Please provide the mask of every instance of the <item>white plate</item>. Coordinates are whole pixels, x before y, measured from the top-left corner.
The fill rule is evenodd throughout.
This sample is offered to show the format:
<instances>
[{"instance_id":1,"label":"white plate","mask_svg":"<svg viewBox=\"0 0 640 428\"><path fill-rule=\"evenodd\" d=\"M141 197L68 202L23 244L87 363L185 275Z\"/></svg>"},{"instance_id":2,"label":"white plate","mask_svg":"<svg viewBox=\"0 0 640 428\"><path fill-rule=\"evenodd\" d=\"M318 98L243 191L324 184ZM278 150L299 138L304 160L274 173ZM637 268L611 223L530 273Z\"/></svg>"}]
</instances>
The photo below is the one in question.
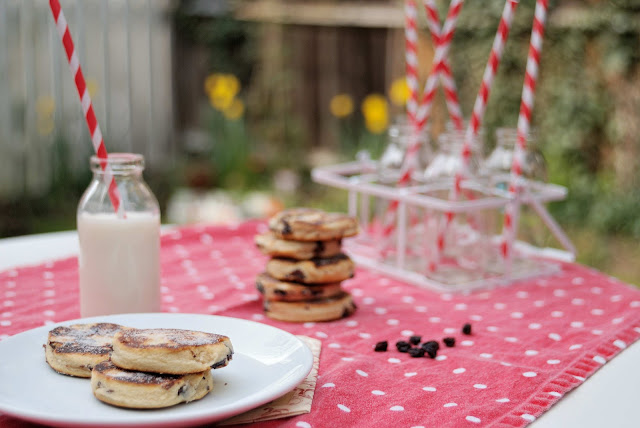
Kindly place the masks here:
<instances>
[{"instance_id":1,"label":"white plate","mask_svg":"<svg viewBox=\"0 0 640 428\"><path fill-rule=\"evenodd\" d=\"M232 360L227 367L213 371L214 389L204 398L194 402L156 410L136 410L117 408L98 401L92 394L89 380L57 374L46 363L43 349L48 333L55 325L41 327L12 336L0 342L0 411L19 418L54 426L184 426L216 421L238 414L268 402L290 391L306 377L312 368L313 356L309 348L293 335L274 327L245 320L219 316L158 313L154 314L127 314L89 318L64 322L56 325L91 322L112 322L137 328L178 328L204 331L226 335L231 339L235 352Z\"/></svg>"}]
</instances>

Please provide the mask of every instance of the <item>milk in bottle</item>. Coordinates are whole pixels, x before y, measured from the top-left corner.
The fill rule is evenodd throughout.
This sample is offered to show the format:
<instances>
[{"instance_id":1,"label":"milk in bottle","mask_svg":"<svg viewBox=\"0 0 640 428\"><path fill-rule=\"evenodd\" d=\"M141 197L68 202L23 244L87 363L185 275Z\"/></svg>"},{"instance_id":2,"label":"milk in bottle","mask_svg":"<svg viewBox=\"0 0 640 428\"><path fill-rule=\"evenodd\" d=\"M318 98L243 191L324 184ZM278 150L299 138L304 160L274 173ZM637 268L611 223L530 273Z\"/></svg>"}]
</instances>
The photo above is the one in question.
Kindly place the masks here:
<instances>
[{"instance_id":1,"label":"milk in bottle","mask_svg":"<svg viewBox=\"0 0 640 428\"><path fill-rule=\"evenodd\" d=\"M94 178L79 203L77 221L80 248L79 261L80 309L82 317L120 313L155 312L160 311L160 215L158 202L142 178L144 160L141 155L122 153L109 154L107 161L94 157L90 160ZM120 202L124 209L124 215L116 214L103 179L104 173L102 166L103 162L109 162L120 194Z\"/></svg>"}]
</instances>

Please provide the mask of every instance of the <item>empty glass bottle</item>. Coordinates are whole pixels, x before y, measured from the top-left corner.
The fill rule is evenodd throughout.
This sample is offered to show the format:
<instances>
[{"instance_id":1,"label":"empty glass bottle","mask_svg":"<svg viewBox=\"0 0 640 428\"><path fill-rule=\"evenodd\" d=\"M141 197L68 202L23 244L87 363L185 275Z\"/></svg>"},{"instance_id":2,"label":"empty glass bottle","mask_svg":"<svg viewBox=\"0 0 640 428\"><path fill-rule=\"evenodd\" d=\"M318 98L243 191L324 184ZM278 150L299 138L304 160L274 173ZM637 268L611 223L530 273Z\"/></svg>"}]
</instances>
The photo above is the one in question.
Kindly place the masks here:
<instances>
[{"instance_id":1,"label":"empty glass bottle","mask_svg":"<svg viewBox=\"0 0 640 428\"><path fill-rule=\"evenodd\" d=\"M423 181L428 182L451 179L462 169L462 157L461 155L466 136L466 130L459 130L449 129L438 136L438 148L431 161L426 167L421 177ZM476 136L472 145L472 152L468 167L466 172L468 176L477 176L480 171L480 157L478 152L483 134L481 130Z\"/></svg>"},{"instance_id":2,"label":"empty glass bottle","mask_svg":"<svg viewBox=\"0 0 640 428\"><path fill-rule=\"evenodd\" d=\"M393 124L389 127L388 134L388 144L380 159L379 166L381 176L392 176L400 171L403 165L407 150L414 138L413 134L414 130L412 125L408 122L406 117L402 116L397 118ZM420 150L418 156L416 169L421 170L432 157L432 151L428 128L426 127L417 134L420 144Z\"/></svg>"},{"instance_id":3,"label":"empty glass bottle","mask_svg":"<svg viewBox=\"0 0 640 428\"><path fill-rule=\"evenodd\" d=\"M508 185L509 175L512 167L518 133L516 128L498 128L496 132L496 146L485 161L483 166L487 174L492 177L492 180L496 187L506 189ZM547 180L547 173L546 162L543 155L537 145L537 141L534 133L531 131L527 137L527 148L522 165L522 177L529 180L534 180L543 182Z\"/></svg>"}]
</instances>

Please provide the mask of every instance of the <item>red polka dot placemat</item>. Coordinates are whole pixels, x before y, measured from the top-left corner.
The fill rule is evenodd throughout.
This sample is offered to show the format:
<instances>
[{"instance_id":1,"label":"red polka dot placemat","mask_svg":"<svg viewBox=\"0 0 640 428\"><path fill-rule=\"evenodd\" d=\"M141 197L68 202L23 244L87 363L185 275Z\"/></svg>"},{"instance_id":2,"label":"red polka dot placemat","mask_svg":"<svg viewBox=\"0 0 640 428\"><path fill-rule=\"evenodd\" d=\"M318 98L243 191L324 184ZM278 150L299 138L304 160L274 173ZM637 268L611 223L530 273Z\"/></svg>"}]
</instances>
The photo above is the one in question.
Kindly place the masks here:
<instances>
[{"instance_id":1,"label":"red polka dot placemat","mask_svg":"<svg viewBox=\"0 0 640 428\"><path fill-rule=\"evenodd\" d=\"M234 227L192 227L174 231L162 238L162 282L163 310L169 312L202 313L239 317L273 325L295 334L311 336L323 341L318 379L311 414L260 424L264 426L306 427L311 426L472 426L519 427L529 423L640 337L640 291L596 271L570 263L557 275L520 282L512 286L462 295L434 293L361 269L343 286L352 293L359 308L353 316L335 322L295 324L273 321L263 315L261 300L253 281L264 268L267 259L254 248L253 235L265 227L263 223L250 222ZM79 317L77 262L74 258L0 272L0 339L45 324ZM436 358L414 358L395 349L395 342L420 334L422 341L437 339L441 346ZM22 427L30 424L0 415L0 426ZM375 343L388 340L388 352L373 352ZM446 336L456 337L455 347L445 347L441 341ZM471 335L463 335L461 329L466 322L472 325Z\"/></svg>"}]
</instances>

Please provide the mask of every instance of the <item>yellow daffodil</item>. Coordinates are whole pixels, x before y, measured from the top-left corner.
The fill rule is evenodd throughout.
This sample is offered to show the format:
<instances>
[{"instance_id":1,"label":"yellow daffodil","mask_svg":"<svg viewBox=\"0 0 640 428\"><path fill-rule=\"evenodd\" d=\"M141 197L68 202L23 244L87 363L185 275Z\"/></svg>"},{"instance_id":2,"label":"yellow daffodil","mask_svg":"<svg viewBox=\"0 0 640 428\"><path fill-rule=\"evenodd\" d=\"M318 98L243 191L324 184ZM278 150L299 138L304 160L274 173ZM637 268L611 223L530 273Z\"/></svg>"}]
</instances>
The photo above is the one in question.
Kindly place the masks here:
<instances>
[{"instance_id":1,"label":"yellow daffodil","mask_svg":"<svg viewBox=\"0 0 640 428\"><path fill-rule=\"evenodd\" d=\"M212 73L214 74L209 74L206 78L204 84L204 89L206 94L209 95L213 90L220 75L216 73Z\"/></svg>"},{"instance_id":2,"label":"yellow daffodil","mask_svg":"<svg viewBox=\"0 0 640 428\"><path fill-rule=\"evenodd\" d=\"M55 110L55 100L50 96L40 96L36 101L35 110L36 108L36 126L38 134L42 136L50 135L54 130L54 121L53 117Z\"/></svg>"},{"instance_id":3,"label":"yellow daffodil","mask_svg":"<svg viewBox=\"0 0 640 428\"><path fill-rule=\"evenodd\" d=\"M55 109L55 103L54 99L50 96L40 96L36 101L36 112L39 117L49 117L54 113Z\"/></svg>"},{"instance_id":4,"label":"yellow daffodil","mask_svg":"<svg viewBox=\"0 0 640 428\"><path fill-rule=\"evenodd\" d=\"M392 103L398 106L402 106L406 105L410 95L410 93L406 78L402 77L394 80L391 85L389 92L389 96Z\"/></svg>"},{"instance_id":5,"label":"yellow daffodil","mask_svg":"<svg viewBox=\"0 0 640 428\"><path fill-rule=\"evenodd\" d=\"M38 120L36 125L37 127L37 131L40 136L47 136L51 134L54 130L55 125L53 119L49 118L51 119L39 120Z\"/></svg>"},{"instance_id":6,"label":"yellow daffodil","mask_svg":"<svg viewBox=\"0 0 640 428\"><path fill-rule=\"evenodd\" d=\"M97 95L99 90L99 85L97 81L93 78L88 78L86 81L86 86L90 96L94 99Z\"/></svg>"},{"instance_id":7,"label":"yellow daffodil","mask_svg":"<svg viewBox=\"0 0 640 428\"><path fill-rule=\"evenodd\" d=\"M375 134L379 134L385 131L388 125L388 106L386 98L379 94L371 94L364 98L361 107L362 113L365 119L365 125L369 131Z\"/></svg>"},{"instance_id":8,"label":"yellow daffodil","mask_svg":"<svg viewBox=\"0 0 640 428\"><path fill-rule=\"evenodd\" d=\"M242 117L244 112L244 103L239 98L234 98L228 108L221 110L226 118L232 120L236 120Z\"/></svg>"},{"instance_id":9,"label":"yellow daffodil","mask_svg":"<svg viewBox=\"0 0 640 428\"><path fill-rule=\"evenodd\" d=\"M330 110L333 115L338 118L343 118L349 116L353 111L354 106L353 101L350 95L346 94L339 94L334 96L333 96L330 102Z\"/></svg>"},{"instance_id":10,"label":"yellow daffodil","mask_svg":"<svg viewBox=\"0 0 640 428\"><path fill-rule=\"evenodd\" d=\"M228 109L231 105L235 97L238 93L240 89L240 83L236 76L229 74L212 73L205 80L205 90L209 97L210 102L213 107L221 111Z\"/></svg>"}]
</instances>

